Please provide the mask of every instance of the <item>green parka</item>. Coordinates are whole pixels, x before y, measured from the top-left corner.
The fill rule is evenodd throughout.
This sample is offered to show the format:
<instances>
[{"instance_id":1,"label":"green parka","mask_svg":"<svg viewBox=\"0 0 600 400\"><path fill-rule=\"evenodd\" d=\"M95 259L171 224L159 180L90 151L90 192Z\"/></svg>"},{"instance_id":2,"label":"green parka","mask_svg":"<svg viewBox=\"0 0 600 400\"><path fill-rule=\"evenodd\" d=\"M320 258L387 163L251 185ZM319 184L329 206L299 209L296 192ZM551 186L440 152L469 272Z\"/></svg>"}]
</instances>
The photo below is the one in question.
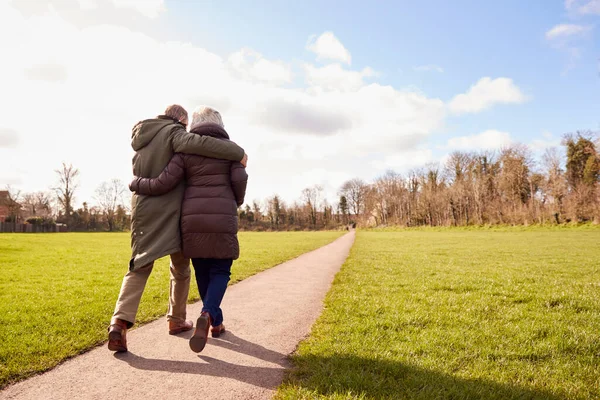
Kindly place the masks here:
<instances>
[{"instance_id":1,"label":"green parka","mask_svg":"<svg viewBox=\"0 0 600 400\"><path fill-rule=\"evenodd\" d=\"M234 143L210 137L188 133L183 125L166 116L159 117L142 121L135 125L132 132L132 148L136 153L133 158L133 174L138 177L151 178L158 177L175 153L185 153L236 161L242 160L245 151ZM182 181L174 190L160 196L142 196L134 193L132 199L132 212L131 241L132 253L129 268L134 270L167 255L181 251L180 220L181 208L185 185Z\"/></svg>"}]
</instances>

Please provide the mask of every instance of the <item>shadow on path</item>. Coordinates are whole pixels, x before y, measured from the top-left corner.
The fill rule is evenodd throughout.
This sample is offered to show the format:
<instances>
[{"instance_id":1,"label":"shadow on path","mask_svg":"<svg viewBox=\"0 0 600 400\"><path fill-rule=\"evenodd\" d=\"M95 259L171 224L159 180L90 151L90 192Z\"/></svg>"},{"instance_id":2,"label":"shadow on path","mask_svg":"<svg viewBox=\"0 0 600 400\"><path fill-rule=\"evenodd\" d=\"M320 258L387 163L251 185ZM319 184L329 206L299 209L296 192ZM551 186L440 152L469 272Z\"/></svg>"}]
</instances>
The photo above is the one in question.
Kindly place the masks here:
<instances>
[{"instance_id":1,"label":"shadow on path","mask_svg":"<svg viewBox=\"0 0 600 400\"><path fill-rule=\"evenodd\" d=\"M218 377L225 377L256 386L269 389L274 389L280 384L284 375L284 369L290 365L285 355L271 350L243 339L227 331L221 338L217 339L210 338L207 346L215 346L223 348L278 365L280 367L257 367L235 364L202 355L197 355L203 362L178 361L146 358L132 353L115 353L114 357L127 363L134 368L142 370L187 374L194 374ZM178 337L185 338L191 336L191 333Z\"/></svg>"},{"instance_id":2,"label":"shadow on path","mask_svg":"<svg viewBox=\"0 0 600 400\"><path fill-rule=\"evenodd\" d=\"M214 346L223 348L279 365L285 368L290 368L291 365L286 355L266 348L262 346L244 339L227 330L220 338L215 338L209 337L207 344L207 346ZM179 338L189 340L193 334L192 330L176 336Z\"/></svg>"},{"instance_id":3,"label":"shadow on path","mask_svg":"<svg viewBox=\"0 0 600 400\"><path fill-rule=\"evenodd\" d=\"M356 395L363 394L365 399L415 399L508 400L512 399L527 400L558 400L564 398L548 392L481 379L468 379L426 369L392 360L373 359L351 355L341 355L323 356L308 355L293 357L293 364L297 367L288 374L285 383L318 395L345 395L349 393ZM211 376L231 379L267 389L273 389L279 386L285 374L285 368L289 368L292 364L285 355L248 341L228 331L220 339L209 338L208 346L217 346L274 364L280 367L257 367L236 364L201 355L198 362L155 359L146 358L130 353L115 353L115 357L127 363L134 368L142 370ZM189 337L190 335L178 336L182 338Z\"/></svg>"},{"instance_id":4,"label":"shadow on path","mask_svg":"<svg viewBox=\"0 0 600 400\"><path fill-rule=\"evenodd\" d=\"M209 340L209 345L216 346L224 348L253 357L272 363L277 364L285 368L292 367L286 355L280 353L266 348L260 345L248 341L237 336L231 332L228 331L218 339L213 339Z\"/></svg>"},{"instance_id":5,"label":"shadow on path","mask_svg":"<svg viewBox=\"0 0 600 400\"><path fill-rule=\"evenodd\" d=\"M335 355L326 357L310 355L306 356L295 356L292 361L297 367L294 371L290 372L284 382L284 384L307 390L311 393L322 395L345 395L349 393L359 397L363 393L365 399L418 399L505 400L515 399L524 400L557 400L567 398L543 391L520 386L500 383L482 379L473 379L463 378L406 364L391 360L371 359L347 355Z\"/></svg>"}]
</instances>

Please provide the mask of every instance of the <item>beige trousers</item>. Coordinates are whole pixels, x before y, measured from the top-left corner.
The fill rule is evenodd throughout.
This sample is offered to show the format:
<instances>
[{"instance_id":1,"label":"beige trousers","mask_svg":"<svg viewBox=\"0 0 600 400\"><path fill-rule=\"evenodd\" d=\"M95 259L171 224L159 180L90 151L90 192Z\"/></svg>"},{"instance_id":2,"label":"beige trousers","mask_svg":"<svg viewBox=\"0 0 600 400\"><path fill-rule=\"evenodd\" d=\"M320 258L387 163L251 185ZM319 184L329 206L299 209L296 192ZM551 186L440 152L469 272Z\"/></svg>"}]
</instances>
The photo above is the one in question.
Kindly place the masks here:
<instances>
[{"instance_id":1,"label":"beige trousers","mask_svg":"<svg viewBox=\"0 0 600 400\"><path fill-rule=\"evenodd\" d=\"M154 262L133 271L130 271L125 275L112 319L111 324L117 319L127 321L129 328L134 324L139 305L146 283L153 268ZM180 252L170 255L171 260L170 267L170 284L169 307L167 316L167 320L176 320L185 321L187 301L190 285L190 260Z\"/></svg>"}]
</instances>

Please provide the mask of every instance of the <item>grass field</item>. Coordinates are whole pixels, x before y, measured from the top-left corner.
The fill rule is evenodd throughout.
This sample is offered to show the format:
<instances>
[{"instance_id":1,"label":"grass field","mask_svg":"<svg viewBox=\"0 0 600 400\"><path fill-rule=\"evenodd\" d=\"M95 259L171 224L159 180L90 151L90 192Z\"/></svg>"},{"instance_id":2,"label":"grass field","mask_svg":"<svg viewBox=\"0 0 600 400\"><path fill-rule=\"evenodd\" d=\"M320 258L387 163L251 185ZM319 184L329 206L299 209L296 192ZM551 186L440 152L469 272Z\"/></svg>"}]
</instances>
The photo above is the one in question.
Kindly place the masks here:
<instances>
[{"instance_id":1,"label":"grass field","mask_svg":"<svg viewBox=\"0 0 600 400\"><path fill-rule=\"evenodd\" d=\"M279 399L600 399L600 229L551 231L543 229L530 229L525 231L509 230L502 232L443 230L439 231L359 232L350 256L338 275L326 300L326 307L308 339L302 343L293 359L295 367L277 393Z\"/></svg>"},{"instance_id":2,"label":"grass field","mask_svg":"<svg viewBox=\"0 0 600 400\"><path fill-rule=\"evenodd\" d=\"M66 233L62 234L0 234L0 388L10 383L54 366L64 359L82 352L106 340L107 328L130 257L129 234ZM234 263L231 282L234 283L256 273L326 244L340 236L343 232L317 232L313 233L240 233L241 259ZM147 322L166 314L169 288L168 257L156 263L145 291L138 316L138 322ZM199 299L196 285L192 284L190 300Z\"/></svg>"}]
</instances>

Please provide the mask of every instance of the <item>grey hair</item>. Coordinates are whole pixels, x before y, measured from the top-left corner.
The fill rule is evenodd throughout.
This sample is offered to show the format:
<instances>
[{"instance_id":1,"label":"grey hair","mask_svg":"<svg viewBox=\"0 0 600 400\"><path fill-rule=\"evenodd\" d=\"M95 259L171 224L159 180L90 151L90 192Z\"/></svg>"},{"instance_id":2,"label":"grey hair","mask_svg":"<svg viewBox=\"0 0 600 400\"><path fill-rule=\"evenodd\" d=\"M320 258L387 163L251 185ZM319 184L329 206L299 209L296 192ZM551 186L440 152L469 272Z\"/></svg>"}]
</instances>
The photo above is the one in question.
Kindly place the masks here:
<instances>
[{"instance_id":1,"label":"grey hair","mask_svg":"<svg viewBox=\"0 0 600 400\"><path fill-rule=\"evenodd\" d=\"M201 124L206 123L213 123L218 125L224 127L223 121L221 116L219 112L212 108L207 106L200 106L194 110L192 117L192 121L190 127L190 131L196 127Z\"/></svg>"}]
</instances>

